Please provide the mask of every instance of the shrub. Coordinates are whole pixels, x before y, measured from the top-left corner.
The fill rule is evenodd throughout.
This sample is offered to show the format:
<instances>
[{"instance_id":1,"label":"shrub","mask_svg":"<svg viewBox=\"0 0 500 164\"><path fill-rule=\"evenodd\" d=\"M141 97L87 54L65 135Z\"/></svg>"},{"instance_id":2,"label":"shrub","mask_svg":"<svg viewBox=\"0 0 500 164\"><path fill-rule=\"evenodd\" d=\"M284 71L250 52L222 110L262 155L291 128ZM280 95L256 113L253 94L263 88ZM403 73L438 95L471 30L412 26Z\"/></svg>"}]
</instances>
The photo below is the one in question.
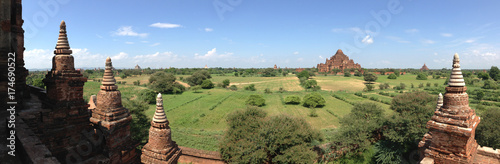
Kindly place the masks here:
<instances>
[{"instance_id":1,"label":"shrub","mask_svg":"<svg viewBox=\"0 0 500 164\"><path fill-rule=\"evenodd\" d=\"M350 72L344 72L344 77L350 77L351 76Z\"/></svg>"},{"instance_id":2,"label":"shrub","mask_svg":"<svg viewBox=\"0 0 500 164\"><path fill-rule=\"evenodd\" d=\"M245 90L252 91L256 91L255 85L254 84L250 84L250 85L244 87Z\"/></svg>"},{"instance_id":3,"label":"shrub","mask_svg":"<svg viewBox=\"0 0 500 164\"><path fill-rule=\"evenodd\" d=\"M201 93L198 91L202 89L203 88L199 85L195 86L189 88L195 93Z\"/></svg>"},{"instance_id":4,"label":"shrub","mask_svg":"<svg viewBox=\"0 0 500 164\"><path fill-rule=\"evenodd\" d=\"M126 83L126 81L123 81L122 84L125 85Z\"/></svg>"},{"instance_id":5,"label":"shrub","mask_svg":"<svg viewBox=\"0 0 500 164\"><path fill-rule=\"evenodd\" d=\"M237 91L237 89L238 89L236 85L232 85L228 88L233 91Z\"/></svg>"},{"instance_id":6,"label":"shrub","mask_svg":"<svg viewBox=\"0 0 500 164\"><path fill-rule=\"evenodd\" d=\"M260 107L265 105L265 99L260 95L250 95L248 99L246 100L246 104L249 105L256 106Z\"/></svg>"},{"instance_id":7,"label":"shrub","mask_svg":"<svg viewBox=\"0 0 500 164\"><path fill-rule=\"evenodd\" d=\"M293 95L289 96L288 95L285 99L285 104L300 104L301 101L299 96Z\"/></svg>"},{"instance_id":8,"label":"shrub","mask_svg":"<svg viewBox=\"0 0 500 164\"><path fill-rule=\"evenodd\" d=\"M133 84L139 86L140 84L140 80L136 80L138 81L134 81Z\"/></svg>"},{"instance_id":9,"label":"shrub","mask_svg":"<svg viewBox=\"0 0 500 164\"><path fill-rule=\"evenodd\" d=\"M204 80L212 78L209 72L205 70L200 70L193 73L192 76L186 78L187 83L192 86L199 85L201 85L202 84Z\"/></svg>"},{"instance_id":10,"label":"shrub","mask_svg":"<svg viewBox=\"0 0 500 164\"><path fill-rule=\"evenodd\" d=\"M169 73L161 72L156 72L156 73L152 75L149 79L150 85L149 87L157 92L164 93L171 93L175 94L184 92L185 91L185 87L180 84L176 82L176 78L173 74Z\"/></svg>"},{"instance_id":11,"label":"shrub","mask_svg":"<svg viewBox=\"0 0 500 164\"><path fill-rule=\"evenodd\" d=\"M406 88L406 84L404 83L400 83L400 89L405 89Z\"/></svg>"},{"instance_id":12,"label":"shrub","mask_svg":"<svg viewBox=\"0 0 500 164\"><path fill-rule=\"evenodd\" d=\"M425 87L424 86L423 82L422 84L421 82L418 87L421 88Z\"/></svg>"},{"instance_id":13,"label":"shrub","mask_svg":"<svg viewBox=\"0 0 500 164\"><path fill-rule=\"evenodd\" d=\"M368 82L369 83L371 83L377 80L378 77L374 74L372 73L368 73L364 75L364 80Z\"/></svg>"},{"instance_id":14,"label":"shrub","mask_svg":"<svg viewBox=\"0 0 500 164\"><path fill-rule=\"evenodd\" d=\"M411 88L414 88L414 84L412 82L411 84Z\"/></svg>"},{"instance_id":15,"label":"shrub","mask_svg":"<svg viewBox=\"0 0 500 164\"><path fill-rule=\"evenodd\" d=\"M312 117L318 117L318 113L317 115L316 110L317 109L314 108L310 109L310 111L309 116Z\"/></svg>"},{"instance_id":16,"label":"shrub","mask_svg":"<svg viewBox=\"0 0 500 164\"><path fill-rule=\"evenodd\" d=\"M476 136L477 142L483 146L488 146L498 150L500 147L500 124L498 123L498 119L500 116L500 108L491 107L486 110L486 111L482 113L481 122L478 126L476 132Z\"/></svg>"},{"instance_id":17,"label":"shrub","mask_svg":"<svg viewBox=\"0 0 500 164\"><path fill-rule=\"evenodd\" d=\"M269 94L273 92L268 88L265 88L264 90L264 94L265 93Z\"/></svg>"},{"instance_id":18,"label":"shrub","mask_svg":"<svg viewBox=\"0 0 500 164\"><path fill-rule=\"evenodd\" d=\"M155 91L148 89L144 89L146 90L142 90L140 94L140 98L145 102L149 104L154 104L156 103L156 99L157 93Z\"/></svg>"},{"instance_id":19,"label":"shrub","mask_svg":"<svg viewBox=\"0 0 500 164\"><path fill-rule=\"evenodd\" d=\"M427 80L427 74L423 73L418 73L417 77L415 78L418 80Z\"/></svg>"},{"instance_id":20,"label":"shrub","mask_svg":"<svg viewBox=\"0 0 500 164\"><path fill-rule=\"evenodd\" d=\"M397 79L397 76L395 74L391 74L386 78L391 79Z\"/></svg>"},{"instance_id":21,"label":"shrub","mask_svg":"<svg viewBox=\"0 0 500 164\"><path fill-rule=\"evenodd\" d=\"M429 83L428 81L426 84L426 87L430 87L431 85L430 81Z\"/></svg>"},{"instance_id":22,"label":"shrub","mask_svg":"<svg viewBox=\"0 0 500 164\"><path fill-rule=\"evenodd\" d=\"M201 85L202 88L205 89L209 89L214 88L214 84L208 79L205 80L204 79Z\"/></svg>"},{"instance_id":23,"label":"shrub","mask_svg":"<svg viewBox=\"0 0 500 164\"><path fill-rule=\"evenodd\" d=\"M229 79L225 79L224 81L223 79L222 85L223 83L223 88L225 88L230 85L230 80Z\"/></svg>"},{"instance_id":24,"label":"shrub","mask_svg":"<svg viewBox=\"0 0 500 164\"><path fill-rule=\"evenodd\" d=\"M434 83L434 86L437 87L438 87L439 84L438 83Z\"/></svg>"},{"instance_id":25,"label":"shrub","mask_svg":"<svg viewBox=\"0 0 500 164\"><path fill-rule=\"evenodd\" d=\"M301 72L296 75L299 79L302 78L308 79L310 76L309 72L304 70L304 71Z\"/></svg>"},{"instance_id":26,"label":"shrub","mask_svg":"<svg viewBox=\"0 0 500 164\"><path fill-rule=\"evenodd\" d=\"M303 106L308 107L317 108L315 107L320 107L324 106L326 102L324 98L318 93L317 92L313 92L313 93L308 94L304 96L303 101Z\"/></svg>"},{"instance_id":27,"label":"shrub","mask_svg":"<svg viewBox=\"0 0 500 164\"><path fill-rule=\"evenodd\" d=\"M486 80L485 79L484 84L482 88L485 89L494 89L494 90L498 89L498 85L494 82L496 81Z\"/></svg>"},{"instance_id":28,"label":"shrub","mask_svg":"<svg viewBox=\"0 0 500 164\"><path fill-rule=\"evenodd\" d=\"M366 84L366 89L367 91L371 91L376 87L372 84Z\"/></svg>"}]
</instances>

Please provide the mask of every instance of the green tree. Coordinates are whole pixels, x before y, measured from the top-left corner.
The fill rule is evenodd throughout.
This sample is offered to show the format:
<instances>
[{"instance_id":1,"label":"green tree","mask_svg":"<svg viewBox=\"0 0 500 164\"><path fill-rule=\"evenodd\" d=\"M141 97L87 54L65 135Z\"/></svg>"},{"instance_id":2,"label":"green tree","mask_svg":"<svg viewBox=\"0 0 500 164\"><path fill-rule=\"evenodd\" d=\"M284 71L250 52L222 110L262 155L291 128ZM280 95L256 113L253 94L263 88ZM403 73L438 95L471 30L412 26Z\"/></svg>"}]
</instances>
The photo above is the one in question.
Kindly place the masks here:
<instances>
[{"instance_id":1,"label":"green tree","mask_svg":"<svg viewBox=\"0 0 500 164\"><path fill-rule=\"evenodd\" d=\"M377 80L378 77L374 74L372 73L368 73L364 75L364 80L368 82L368 83L372 83Z\"/></svg>"},{"instance_id":2,"label":"green tree","mask_svg":"<svg viewBox=\"0 0 500 164\"><path fill-rule=\"evenodd\" d=\"M306 81L302 83L302 87L306 89L306 90L314 88L319 85L317 85L317 81L315 80L306 80Z\"/></svg>"},{"instance_id":3,"label":"green tree","mask_svg":"<svg viewBox=\"0 0 500 164\"><path fill-rule=\"evenodd\" d=\"M372 84L366 84L366 89L365 87L366 91L374 91L372 90L376 87Z\"/></svg>"},{"instance_id":4,"label":"green tree","mask_svg":"<svg viewBox=\"0 0 500 164\"><path fill-rule=\"evenodd\" d=\"M276 75L276 73L273 68L266 68L268 69L264 69L262 72L261 76L264 77L275 77Z\"/></svg>"},{"instance_id":5,"label":"green tree","mask_svg":"<svg viewBox=\"0 0 500 164\"><path fill-rule=\"evenodd\" d=\"M245 90L254 91L256 91L255 84L251 84L249 85L244 87Z\"/></svg>"},{"instance_id":6,"label":"green tree","mask_svg":"<svg viewBox=\"0 0 500 164\"><path fill-rule=\"evenodd\" d=\"M397 79L397 76L395 74L391 74L386 78L391 79Z\"/></svg>"},{"instance_id":7,"label":"green tree","mask_svg":"<svg viewBox=\"0 0 500 164\"><path fill-rule=\"evenodd\" d=\"M230 80L229 79L225 79L225 81L224 79L222 83L224 88L225 88L230 85Z\"/></svg>"},{"instance_id":8,"label":"green tree","mask_svg":"<svg viewBox=\"0 0 500 164\"><path fill-rule=\"evenodd\" d=\"M236 85L232 85L228 88L233 91L237 91L238 89Z\"/></svg>"},{"instance_id":9,"label":"green tree","mask_svg":"<svg viewBox=\"0 0 500 164\"><path fill-rule=\"evenodd\" d=\"M483 87L481 88L486 89L491 89L495 90L498 89L498 85L494 82L496 81L486 80L485 79Z\"/></svg>"},{"instance_id":10,"label":"green tree","mask_svg":"<svg viewBox=\"0 0 500 164\"><path fill-rule=\"evenodd\" d=\"M245 103L248 105L256 106L260 107L265 105L265 99L260 95L250 95L248 99L247 99Z\"/></svg>"},{"instance_id":11,"label":"green tree","mask_svg":"<svg viewBox=\"0 0 500 164\"><path fill-rule=\"evenodd\" d=\"M303 101L303 106L308 107L316 108L317 107L323 107L326 103L325 99L318 93L317 92L313 92L313 93L308 94L304 96Z\"/></svg>"},{"instance_id":12,"label":"green tree","mask_svg":"<svg viewBox=\"0 0 500 164\"><path fill-rule=\"evenodd\" d=\"M202 93L198 90L201 90L203 88L199 85L194 86L190 87L190 91L191 90L195 93Z\"/></svg>"},{"instance_id":13,"label":"green tree","mask_svg":"<svg viewBox=\"0 0 500 164\"><path fill-rule=\"evenodd\" d=\"M348 72L344 72L344 77L350 77L352 75Z\"/></svg>"},{"instance_id":14,"label":"green tree","mask_svg":"<svg viewBox=\"0 0 500 164\"><path fill-rule=\"evenodd\" d=\"M476 130L476 139L478 143L482 146L486 146L491 147L495 149L499 149L500 147L500 125L498 122L498 118L500 118L500 108L491 107L481 114L481 121Z\"/></svg>"},{"instance_id":15,"label":"green tree","mask_svg":"<svg viewBox=\"0 0 500 164\"><path fill-rule=\"evenodd\" d=\"M418 80L427 80L427 74L425 73L418 73L417 77L415 78Z\"/></svg>"},{"instance_id":16,"label":"green tree","mask_svg":"<svg viewBox=\"0 0 500 164\"><path fill-rule=\"evenodd\" d=\"M289 95L291 96L287 96L284 101L285 101L285 104L300 104L301 101L299 96L293 95Z\"/></svg>"},{"instance_id":17,"label":"green tree","mask_svg":"<svg viewBox=\"0 0 500 164\"><path fill-rule=\"evenodd\" d=\"M205 80L203 80L202 84L200 86L204 89L209 89L214 88L214 85L211 80L207 79Z\"/></svg>"},{"instance_id":18,"label":"green tree","mask_svg":"<svg viewBox=\"0 0 500 164\"><path fill-rule=\"evenodd\" d=\"M498 67L494 66L492 66L488 72L490 77L496 81L499 81L500 79L500 71Z\"/></svg>"},{"instance_id":19,"label":"green tree","mask_svg":"<svg viewBox=\"0 0 500 164\"><path fill-rule=\"evenodd\" d=\"M157 92L170 94L174 94L181 93L185 91L185 87L180 84L176 82L175 83L176 78L173 74L169 73L161 72L155 72L149 79L149 81L151 85L149 85L150 88Z\"/></svg>"},{"instance_id":20,"label":"green tree","mask_svg":"<svg viewBox=\"0 0 500 164\"><path fill-rule=\"evenodd\" d=\"M310 75L308 71L304 70L305 71L302 71L296 75L299 79L302 78L309 79Z\"/></svg>"},{"instance_id":21,"label":"green tree","mask_svg":"<svg viewBox=\"0 0 500 164\"><path fill-rule=\"evenodd\" d=\"M228 163L313 163L317 155L312 149L313 144L322 140L319 131L312 129L308 123L302 119L289 117L285 115L280 115L266 118L266 114L263 110L255 108L248 108L243 111L237 111L229 115L227 120L228 124L228 128L220 145L220 150L222 158Z\"/></svg>"},{"instance_id":22,"label":"green tree","mask_svg":"<svg viewBox=\"0 0 500 164\"><path fill-rule=\"evenodd\" d=\"M204 80L212 78L209 72L205 70L200 70L193 73L192 76L186 78L187 83L191 86L200 85L202 84Z\"/></svg>"},{"instance_id":23,"label":"green tree","mask_svg":"<svg viewBox=\"0 0 500 164\"><path fill-rule=\"evenodd\" d=\"M133 140L143 143L147 143L148 131L150 127L150 121L146 115L145 114L145 110L149 109L149 105L145 102L138 99L130 100L125 99L125 101L123 101L123 106L131 111L130 112L130 113L132 117L132 121L130 125L130 133L131 135Z\"/></svg>"},{"instance_id":24,"label":"green tree","mask_svg":"<svg viewBox=\"0 0 500 164\"><path fill-rule=\"evenodd\" d=\"M476 92L476 100L477 100L481 101L484 97L485 95L483 91L481 90L480 90Z\"/></svg>"},{"instance_id":25,"label":"green tree","mask_svg":"<svg viewBox=\"0 0 500 164\"><path fill-rule=\"evenodd\" d=\"M156 103L156 99L157 93L154 91L149 89L145 89L140 92L140 98L145 102L149 104L154 104Z\"/></svg>"},{"instance_id":26,"label":"green tree","mask_svg":"<svg viewBox=\"0 0 500 164\"><path fill-rule=\"evenodd\" d=\"M477 76L479 77L477 78L481 78L483 80L488 80L490 77L488 73L483 72L479 72Z\"/></svg>"}]
</instances>

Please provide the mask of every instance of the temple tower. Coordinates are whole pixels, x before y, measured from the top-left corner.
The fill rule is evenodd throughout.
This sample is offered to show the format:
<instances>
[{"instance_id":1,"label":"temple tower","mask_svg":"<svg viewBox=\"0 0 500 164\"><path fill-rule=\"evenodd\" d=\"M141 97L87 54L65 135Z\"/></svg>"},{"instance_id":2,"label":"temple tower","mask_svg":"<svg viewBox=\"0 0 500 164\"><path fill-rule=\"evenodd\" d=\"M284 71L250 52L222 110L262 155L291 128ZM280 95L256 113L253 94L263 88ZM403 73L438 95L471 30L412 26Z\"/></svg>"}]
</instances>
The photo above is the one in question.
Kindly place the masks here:
<instances>
[{"instance_id":1,"label":"temple tower","mask_svg":"<svg viewBox=\"0 0 500 164\"><path fill-rule=\"evenodd\" d=\"M176 163L181 154L181 150L180 150L175 142L171 138L171 132L168 121L163 108L163 102L162 97L160 92L157 97L156 110L152 121L151 122L151 127L149 133L149 139L147 144L142 148L141 162L148 164L167 164Z\"/></svg>"},{"instance_id":2,"label":"temple tower","mask_svg":"<svg viewBox=\"0 0 500 164\"><path fill-rule=\"evenodd\" d=\"M130 123L132 119L129 110L122 106L121 97L121 92L117 90L119 88L115 84L116 82L114 78L112 68L113 70L111 59L108 57L105 64L105 69L102 84L95 100L95 109L92 109L92 114L90 121L94 128L102 133L104 137L103 153L108 157L111 163L131 163L136 158L135 149L131 143L130 128Z\"/></svg>"},{"instance_id":3,"label":"temple tower","mask_svg":"<svg viewBox=\"0 0 500 164\"><path fill-rule=\"evenodd\" d=\"M465 85L460 66L460 62L458 54L454 55L452 72L446 92L443 97L443 104L434 114L431 119L427 124L428 132L419 144L422 157L425 160L433 160L435 164L444 163L472 163L477 153L478 145L475 139L475 131L481 119L476 115L474 110L469 107L468 95L466 92L467 88Z\"/></svg>"},{"instance_id":4,"label":"temple tower","mask_svg":"<svg viewBox=\"0 0 500 164\"><path fill-rule=\"evenodd\" d=\"M436 111L438 111L443 105L443 95L440 93L439 93L437 102Z\"/></svg>"},{"instance_id":5,"label":"temple tower","mask_svg":"<svg viewBox=\"0 0 500 164\"><path fill-rule=\"evenodd\" d=\"M52 70L46 74L46 77L43 81L46 87L47 96L42 105L45 111L40 113L41 119L41 123L36 124L37 128L36 130L41 140L59 161L68 163L72 161L76 161L81 160L83 155L80 155L78 159L74 158L70 152L74 151L79 142L85 140L81 132L89 127L88 122L89 115L86 104L83 98L83 86L87 79L78 71L74 70L74 61L67 38L66 31L66 26L63 20L60 25L59 36L55 51L55 55L52 60Z\"/></svg>"}]
</instances>

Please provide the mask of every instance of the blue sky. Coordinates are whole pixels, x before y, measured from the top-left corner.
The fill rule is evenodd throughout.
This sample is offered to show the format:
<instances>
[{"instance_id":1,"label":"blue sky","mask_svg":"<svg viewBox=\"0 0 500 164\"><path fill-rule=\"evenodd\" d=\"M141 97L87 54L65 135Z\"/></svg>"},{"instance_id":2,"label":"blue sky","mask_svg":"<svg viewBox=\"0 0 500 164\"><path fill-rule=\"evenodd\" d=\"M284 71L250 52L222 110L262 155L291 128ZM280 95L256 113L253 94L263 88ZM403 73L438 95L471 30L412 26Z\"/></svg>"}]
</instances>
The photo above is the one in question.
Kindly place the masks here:
<instances>
[{"instance_id":1,"label":"blue sky","mask_svg":"<svg viewBox=\"0 0 500 164\"><path fill-rule=\"evenodd\" d=\"M23 14L25 34L25 68L51 68L51 62L61 20L66 20L69 41L75 60L75 67L103 67L106 57L111 56L114 67L133 68L137 63L142 67L162 68L171 67L218 67L259 68L272 67L275 63L280 67L312 67L333 55L339 49L364 68L420 68L425 62L430 69L450 68L454 52L461 56L462 69L482 69L499 66L500 60L500 1L426 1L404 0L360 1L322 0L312 1L290 0L286 1L252 0L211 0L199 1L189 0L113 1L45 0L43 1L23 1Z\"/></svg>"}]
</instances>

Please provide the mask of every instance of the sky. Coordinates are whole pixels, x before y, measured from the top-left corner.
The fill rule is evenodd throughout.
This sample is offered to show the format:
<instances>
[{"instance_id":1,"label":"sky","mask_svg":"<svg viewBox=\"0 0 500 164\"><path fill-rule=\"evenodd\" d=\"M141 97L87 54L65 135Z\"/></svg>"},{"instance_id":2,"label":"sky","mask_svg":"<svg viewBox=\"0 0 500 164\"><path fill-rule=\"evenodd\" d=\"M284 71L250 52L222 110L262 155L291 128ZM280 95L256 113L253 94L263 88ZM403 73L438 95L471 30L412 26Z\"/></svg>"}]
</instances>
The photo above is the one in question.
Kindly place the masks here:
<instances>
[{"instance_id":1,"label":"sky","mask_svg":"<svg viewBox=\"0 0 500 164\"><path fill-rule=\"evenodd\" d=\"M22 2L25 36L25 48L24 57L27 69L40 69L51 68L51 61L58 36L60 21L66 21L68 39L75 58L75 67L104 67L106 57L111 57L115 68L132 68L137 64L142 67L161 68L175 67L182 68L220 67L229 68L266 68L276 66L283 68L311 68L331 57L339 49L364 68L420 68L424 63L431 69L451 68L453 56L457 52L460 56L462 69L487 69L493 66L500 66L500 1L483 1L447 0L440 1L394 0L367 1L321 0L310 1L300 0L197 0L154 0L146 1L130 0L112 1L90 0L52 0L26 1Z\"/></svg>"}]
</instances>

